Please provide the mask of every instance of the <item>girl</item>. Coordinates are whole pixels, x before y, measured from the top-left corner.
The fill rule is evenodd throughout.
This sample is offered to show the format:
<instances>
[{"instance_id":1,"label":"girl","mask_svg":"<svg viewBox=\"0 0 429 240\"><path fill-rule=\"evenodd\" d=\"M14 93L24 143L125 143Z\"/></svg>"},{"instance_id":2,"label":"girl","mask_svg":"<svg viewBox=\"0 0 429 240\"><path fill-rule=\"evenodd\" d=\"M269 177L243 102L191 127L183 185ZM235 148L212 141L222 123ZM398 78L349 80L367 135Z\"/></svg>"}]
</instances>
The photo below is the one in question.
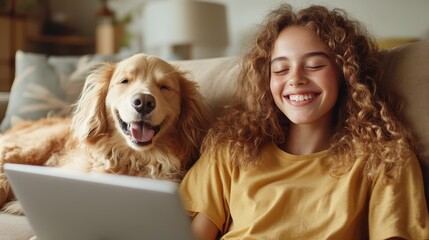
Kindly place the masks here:
<instances>
[{"instance_id":1,"label":"girl","mask_svg":"<svg viewBox=\"0 0 429 240\"><path fill-rule=\"evenodd\" d=\"M421 173L409 132L400 123L389 108L380 93L378 84L381 76L381 57L372 39L368 37L358 23L349 19L343 11L336 9L331 11L324 7L314 5L295 14L289 5L282 5L269 14L257 36L255 44L244 57L237 85L238 102L212 128L205 139L201 158L187 174L180 187L185 207L193 216L193 229L199 239L266 239L428 239L429 220Z\"/></svg>"}]
</instances>

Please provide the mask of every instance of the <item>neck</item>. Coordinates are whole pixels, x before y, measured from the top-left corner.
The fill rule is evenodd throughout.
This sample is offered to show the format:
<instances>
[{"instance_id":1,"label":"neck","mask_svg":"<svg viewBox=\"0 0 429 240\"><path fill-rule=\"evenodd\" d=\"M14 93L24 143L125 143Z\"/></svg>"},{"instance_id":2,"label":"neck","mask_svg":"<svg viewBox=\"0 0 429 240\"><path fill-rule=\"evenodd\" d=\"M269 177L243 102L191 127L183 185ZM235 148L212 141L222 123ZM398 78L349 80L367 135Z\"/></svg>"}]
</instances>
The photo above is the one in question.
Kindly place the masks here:
<instances>
[{"instance_id":1,"label":"neck","mask_svg":"<svg viewBox=\"0 0 429 240\"><path fill-rule=\"evenodd\" d=\"M291 154L298 155L306 155L322 151L328 149L331 135L330 128L330 121L324 124L320 122L316 124L295 124L291 123L287 134L287 138L285 143L282 147L283 150Z\"/></svg>"}]
</instances>

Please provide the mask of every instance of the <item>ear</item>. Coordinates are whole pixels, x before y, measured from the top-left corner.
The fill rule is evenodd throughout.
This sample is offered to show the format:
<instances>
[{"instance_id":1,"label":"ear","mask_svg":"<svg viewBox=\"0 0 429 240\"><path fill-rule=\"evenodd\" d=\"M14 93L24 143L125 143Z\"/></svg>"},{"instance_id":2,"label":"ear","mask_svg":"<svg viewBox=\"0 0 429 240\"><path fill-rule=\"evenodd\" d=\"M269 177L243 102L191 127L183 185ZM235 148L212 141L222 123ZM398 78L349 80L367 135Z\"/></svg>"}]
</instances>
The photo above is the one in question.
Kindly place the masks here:
<instances>
[{"instance_id":1,"label":"ear","mask_svg":"<svg viewBox=\"0 0 429 240\"><path fill-rule=\"evenodd\" d=\"M91 72L87 77L80 98L76 103L72 123L72 128L74 132L74 136L81 141L92 143L96 142L99 138L105 134L107 126L107 118L105 106L105 100L108 91L110 80L115 69L115 65L110 63L103 63Z\"/></svg>"},{"instance_id":2,"label":"ear","mask_svg":"<svg viewBox=\"0 0 429 240\"><path fill-rule=\"evenodd\" d=\"M212 114L208 107L204 98L199 91L197 83L187 79L186 79L182 73L180 77L181 97L181 112L178 125L178 135L181 140L180 142L185 145L180 147L183 149L185 159L189 162L185 162L185 167L188 168L192 165L198 156L202 140L212 122Z\"/></svg>"}]
</instances>

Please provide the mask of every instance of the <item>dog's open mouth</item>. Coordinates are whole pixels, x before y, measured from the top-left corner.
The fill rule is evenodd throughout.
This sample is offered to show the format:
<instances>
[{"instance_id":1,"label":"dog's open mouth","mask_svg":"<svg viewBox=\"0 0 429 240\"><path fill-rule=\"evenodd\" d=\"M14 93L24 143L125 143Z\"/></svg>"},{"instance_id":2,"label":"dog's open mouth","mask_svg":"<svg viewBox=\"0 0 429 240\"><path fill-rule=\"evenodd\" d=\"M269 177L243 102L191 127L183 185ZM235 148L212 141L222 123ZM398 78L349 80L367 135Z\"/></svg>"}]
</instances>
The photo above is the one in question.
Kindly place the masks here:
<instances>
[{"instance_id":1,"label":"dog's open mouth","mask_svg":"<svg viewBox=\"0 0 429 240\"><path fill-rule=\"evenodd\" d=\"M154 137L160 130L160 126L153 126L148 123L144 121L139 121L128 123L122 120L118 113L117 116L122 130L126 135L130 136L132 142L140 146L145 146L151 144Z\"/></svg>"}]
</instances>

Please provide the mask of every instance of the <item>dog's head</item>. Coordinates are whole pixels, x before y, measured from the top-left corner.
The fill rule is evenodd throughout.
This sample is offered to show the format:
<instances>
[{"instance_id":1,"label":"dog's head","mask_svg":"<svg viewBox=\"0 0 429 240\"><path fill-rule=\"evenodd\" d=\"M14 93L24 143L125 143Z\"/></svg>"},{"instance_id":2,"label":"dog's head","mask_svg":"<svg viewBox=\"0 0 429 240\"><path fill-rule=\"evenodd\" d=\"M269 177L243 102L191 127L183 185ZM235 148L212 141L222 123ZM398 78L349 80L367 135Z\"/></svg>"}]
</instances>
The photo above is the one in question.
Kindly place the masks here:
<instances>
[{"instance_id":1,"label":"dog's head","mask_svg":"<svg viewBox=\"0 0 429 240\"><path fill-rule=\"evenodd\" d=\"M96 144L107 139L117 145L122 144L133 151L149 153L155 151L160 151L170 154L174 154L183 161L185 168L190 165L190 160L195 158L198 153L200 143L210 123L210 115L195 82L189 80L185 77L185 73L180 71L168 63L156 57L143 54L137 54L116 64L105 64L94 71L88 76L80 99L77 103L73 121L74 136L86 144Z\"/></svg>"}]
</instances>

